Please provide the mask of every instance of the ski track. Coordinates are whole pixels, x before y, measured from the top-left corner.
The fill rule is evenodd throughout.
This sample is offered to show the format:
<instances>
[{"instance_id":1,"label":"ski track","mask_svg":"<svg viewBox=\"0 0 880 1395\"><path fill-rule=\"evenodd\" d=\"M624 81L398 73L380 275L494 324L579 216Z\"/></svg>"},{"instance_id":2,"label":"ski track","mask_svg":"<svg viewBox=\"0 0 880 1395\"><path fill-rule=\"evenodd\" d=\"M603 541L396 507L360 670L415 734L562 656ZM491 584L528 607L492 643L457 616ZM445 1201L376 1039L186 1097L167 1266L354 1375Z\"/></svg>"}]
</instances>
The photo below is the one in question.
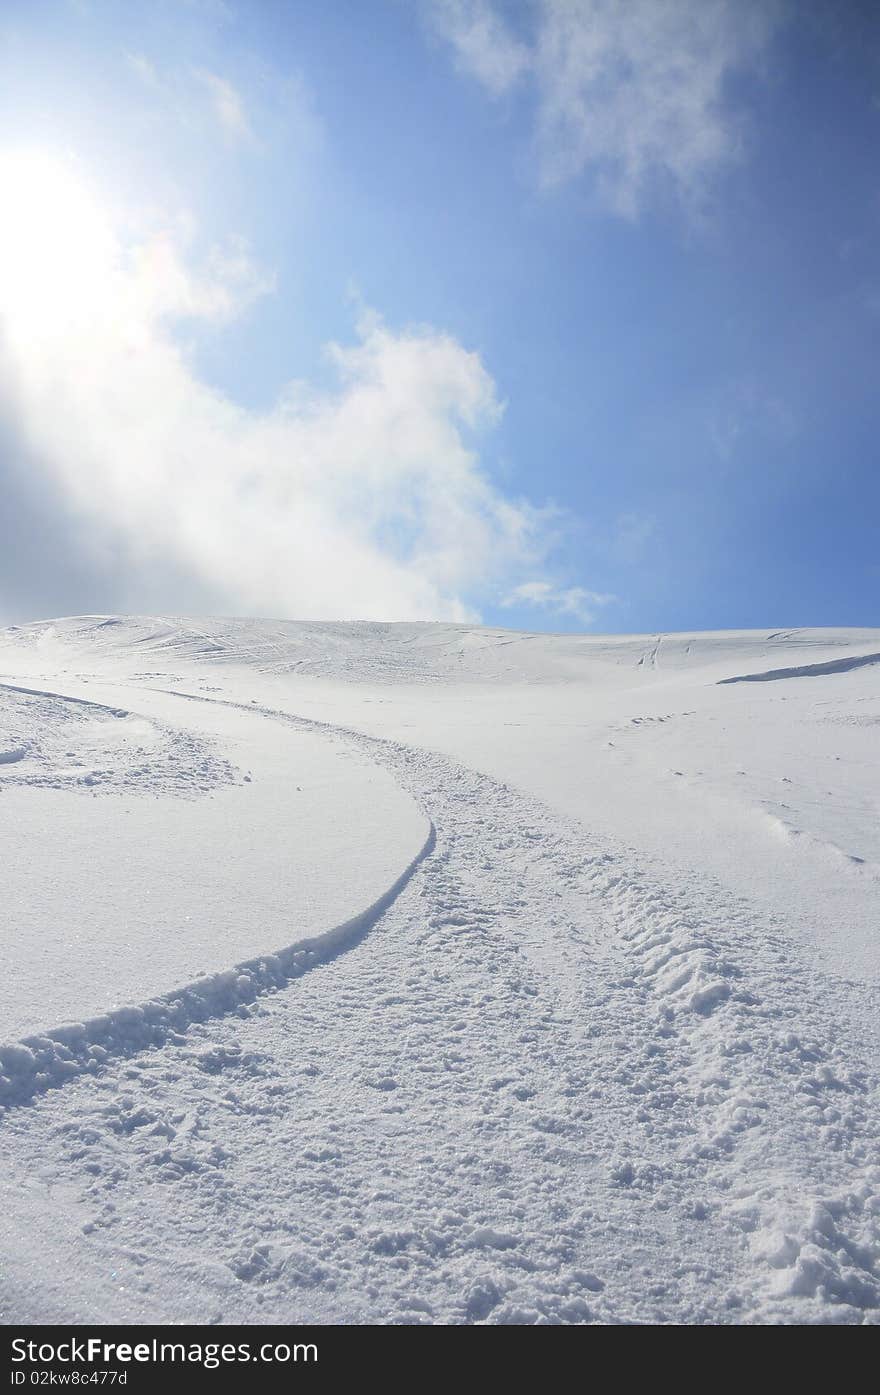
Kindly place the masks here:
<instances>
[{"instance_id":1,"label":"ski track","mask_svg":"<svg viewBox=\"0 0 880 1395\"><path fill-rule=\"evenodd\" d=\"M105 1263L117 1320L412 1323L745 1322L876 1322L880 1316L880 1174L872 1045L845 1029L853 1000L870 990L813 972L789 940L706 880L675 894L639 872L631 853L594 840L529 797L435 754L332 727L389 767L431 818L436 837L391 905L358 930L348 951L297 976L253 981L241 1001L218 996L211 1019L161 1031L148 1046L122 1037L114 1051L72 1052L68 1083L5 1113L0 1143L9 1176L31 1158L30 1187L74 1196L91 1265ZM1 1292L3 1321L50 1320L51 1311ZM328 725L237 702L256 718L326 729Z\"/></svg>"}]
</instances>

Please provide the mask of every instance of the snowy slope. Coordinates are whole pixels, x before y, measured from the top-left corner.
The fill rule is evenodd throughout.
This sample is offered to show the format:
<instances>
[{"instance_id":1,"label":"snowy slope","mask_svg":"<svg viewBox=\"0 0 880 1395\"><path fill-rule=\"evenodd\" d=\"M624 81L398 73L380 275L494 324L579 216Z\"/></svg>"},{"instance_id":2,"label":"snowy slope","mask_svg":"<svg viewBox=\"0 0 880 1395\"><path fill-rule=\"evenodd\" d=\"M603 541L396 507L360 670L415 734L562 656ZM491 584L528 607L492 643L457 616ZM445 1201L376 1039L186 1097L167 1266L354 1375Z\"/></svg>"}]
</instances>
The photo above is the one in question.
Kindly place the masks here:
<instances>
[{"instance_id":1,"label":"snowy slope","mask_svg":"<svg viewBox=\"0 0 880 1395\"><path fill-rule=\"evenodd\" d=\"M193 711L193 706L154 692L138 694L138 716L109 705L120 694L89 684L90 699L28 694L0 686L0 720L17 728L20 758L0 768L5 844L6 973L0 986L0 1022L6 1039L143 1003L201 977L216 975L260 954L272 954L308 937L320 936L374 904L419 852L428 837L428 822L386 771L336 740L288 726L270 733L255 713L227 708ZM52 750L61 733L64 755Z\"/></svg>"},{"instance_id":2,"label":"snowy slope","mask_svg":"<svg viewBox=\"0 0 880 1395\"><path fill-rule=\"evenodd\" d=\"M806 630L633 637L524 635L457 625L341 625L81 616L6 630L0 647L0 850L15 914L6 916L10 971L2 990L7 1108L0 1130L6 1231L0 1232L0 1309L5 1320L478 1321L873 1321L880 1315L877 1004L880 969L880 631ZM13 1241L16 1217L33 1240L25 1251Z\"/></svg>"}]
</instances>

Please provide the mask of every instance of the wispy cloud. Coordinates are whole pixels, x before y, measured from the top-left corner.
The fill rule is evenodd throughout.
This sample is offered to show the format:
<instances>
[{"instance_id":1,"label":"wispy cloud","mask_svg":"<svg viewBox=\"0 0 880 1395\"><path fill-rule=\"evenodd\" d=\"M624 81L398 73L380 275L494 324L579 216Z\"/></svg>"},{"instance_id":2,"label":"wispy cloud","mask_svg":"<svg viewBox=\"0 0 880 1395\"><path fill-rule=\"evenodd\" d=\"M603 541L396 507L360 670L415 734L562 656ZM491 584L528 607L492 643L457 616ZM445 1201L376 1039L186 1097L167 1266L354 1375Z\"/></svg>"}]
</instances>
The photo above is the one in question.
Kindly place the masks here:
<instances>
[{"instance_id":1,"label":"wispy cloud","mask_svg":"<svg viewBox=\"0 0 880 1395\"><path fill-rule=\"evenodd\" d=\"M203 320L222 324L233 320L257 300L275 289L276 277L254 259L245 240L235 237L222 244L213 245L207 253L202 268L195 269L183 260L178 240L180 222L174 231L157 232L147 242L131 247L128 252L128 296L146 322L182 320Z\"/></svg>"},{"instance_id":2,"label":"wispy cloud","mask_svg":"<svg viewBox=\"0 0 880 1395\"><path fill-rule=\"evenodd\" d=\"M753 446L758 441L777 449L789 446L800 433L802 424L792 406L771 384L754 375L746 375L727 381L719 392L709 412L708 425L709 435L718 456L727 466L748 442Z\"/></svg>"},{"instance_id":3,"label":"wispy cloud","mask_svg":"<svg viewBox=\"0 0 880 1395\"><path fill-rule=\"evenodd\" d=\"M499 96L510 88L530 65L532 60L529 48L512 34L505 20L494 8L491 0L430 0L429 17L434 31L452 44L461 68L479 79L492 95Z\"/></svg>"},{"instance_id":4,"label":"wispy cloud","mask_svg":"<svg viewBox=\"0 0 880 1395\"><path fill-rule=\"evenodd\" d=\"M784 13L784 0L552 0L534 0L526 7L488 0L426 0L435 26L453 47L458 64L479 80L495 98L526 80L536 99L535 140L541 181L550 186L592 171L605 204L622 217L635 218L653 192L670 190L691 209L701 208L715 174L743 153L743 124L729 90L731 76L758 65ZM513 29L513 16L530 31L522 38Z\"/></svg>"},{"instance_id":5,"label":"wispy cloud","mask_svg":"<svg viewBox=\"0 0 880 1395\"><path fill-rule=\"evenodd\" d=\"M163 55L157 58L138 51L125 51L122 56L127 68L137 79L157 124L170 120L185 129L202 130L215 141L219 131L226 145L256 148L262 143L257 128L267 113L263 110L252 112L253 93L245 94L243 84L208 68L177 62L166 62ZM270 84L268 108L302 108L291 113L296 120L307 112L310 122L317 123L309 107L309 95L301 81L294 75L287 75L283 83ZM264 83L262 94L265 107L267 94ZM268 119L277 121L277 110Z\"/></svg>"},{"instance_id":6,"label":"wispy cloud","mask_svg":"<svg viewBox=\"0 0 880 1395\"><path fill-rule=\"evenodd\" d=\"M194 75L205 89L216 120L227 137L237 141L252 141L254 137L246 112L243 98L234 85L227 79L207 70L197 69Z\"/></svg>"},{"instance_id":7,"label":"wispy cloud","mask_svg":"<svg viewBox=\"0 0 880 1395\"><path fill-rule=\"evenodd\" d=\"M295 382L269 412L249 411L201 379L178 333L182 320L191 338L197 321L224 322L264 285L245 247L235 245L195 270L170 232L129 248L73 175L0 158L0 178L15 216L0 227L0 326L7 386L0 417L30 452L31 489L41 477L47 515L56 501L79 516L82 539L111 539L115 563L122 557L136 597L137 579L167 568L191 581L193 595L219 609L318 618L473 618L478 601L539 570L547 543L547 519L540 509L500 493L480 464L478 443L503 412L494 383L479 356L431 326L395 330L365 312L350 343L327 346L331 388ZM588 595L572 590L553 601L572 615ZM531 598L541 607L552 603L540 586Z\"/></svg>"},{"instance_id":8,"label":"wispy cloud","mask_svg":"<svg viewBox=\"0 0 880 1395\"><path fill-rule=\"evenodd\" d=\"M558 616L571 616L586 624L593 623L600 609L617 601L618 597L607 593L599 593L579 587L558 587L545 580L536 580L517 585L505 595L501 602L503 607L530 606Z\"/></svg>"}]
</instances>

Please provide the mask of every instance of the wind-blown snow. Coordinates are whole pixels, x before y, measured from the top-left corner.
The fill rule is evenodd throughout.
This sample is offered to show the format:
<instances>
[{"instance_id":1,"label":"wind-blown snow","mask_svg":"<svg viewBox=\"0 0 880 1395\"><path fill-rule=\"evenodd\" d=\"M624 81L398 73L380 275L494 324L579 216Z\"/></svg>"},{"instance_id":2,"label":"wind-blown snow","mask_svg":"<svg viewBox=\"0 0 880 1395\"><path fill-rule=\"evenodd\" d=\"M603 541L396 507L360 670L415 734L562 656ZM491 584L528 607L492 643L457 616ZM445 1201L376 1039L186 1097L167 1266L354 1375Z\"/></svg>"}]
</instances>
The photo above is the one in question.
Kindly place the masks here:
<instances>
[{"instance_id":1,"label":"wind-blown snow","mask_svg":"<svg viewBox=\"0 0 880 1395\"><path fill-rule=\"evenodd\" d=\"M803 630L641 637L538 636L452 625L342 625L85 617L7 630L0 643L0 852L31 918L13 945L31 980L0 1001L12 1031L0 1031L6 1110L0 1126L0 1310L4 1320L487 1322L862 1322L880 1317L880 1190L877 1034L879 896L880 632ZM100 934L77 882L58 876L61 841L79 827L100 867L106 914ZM57 984L61 924L102 972ZM111 941L106 927L143 929L158 904L170 936ZM303 815L306 767L327 794ZM96 1018L87 994L97 989L119 1008ZM202 908L194 922L172 918L183 902ZM190 954L211 974L193 984Z\"/></svg>"}]
</instances>

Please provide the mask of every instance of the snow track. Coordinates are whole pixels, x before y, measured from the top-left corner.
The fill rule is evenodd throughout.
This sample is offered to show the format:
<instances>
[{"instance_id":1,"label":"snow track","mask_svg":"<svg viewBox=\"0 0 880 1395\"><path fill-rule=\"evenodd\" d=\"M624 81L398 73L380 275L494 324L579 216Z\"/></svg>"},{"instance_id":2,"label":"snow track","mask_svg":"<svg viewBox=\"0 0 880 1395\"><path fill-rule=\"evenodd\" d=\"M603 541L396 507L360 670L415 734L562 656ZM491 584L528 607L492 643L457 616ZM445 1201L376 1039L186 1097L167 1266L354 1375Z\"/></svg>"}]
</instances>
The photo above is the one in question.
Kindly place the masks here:
<instances>
[{"instance_id":1,"label":"snow track","mask_svg":"<svg viewBox=\"0 0 880 1395\"><path fill-rule=\"evenodd\" d=\"M319 963L327 962L359 941L393 903L421 860L434 848L434 831L432 825L423 848L388 890L364 911L316 937L303 939L272 954L255 957L226 971L206 976L142 1004L125 1006L81 1023L66 1024L0 1047L0 1106L20 1105L42 1090L60 1086L81 1073L96 1073L112 1056L128 1056L166 1041L198 1021L232 1012L266 992L277 990Z\"/></svg>"},{"instance_id":2,"label":"snow track","mask_svg":"<svg viewBox=\"0 0 880 1395\"><path fill-rule=\"evenodd\" d=\"M420 748L345 731L344 737L387 766L433 821L428 843L391 893L331 945L293 948L278 964L248 965L241 997L219 984L183 1019L143 1019L117 1055L75 1058L67 1087L7 1113L0 1134L3 1174L20 1187L17 1158L50 1159L25 1185L32 1198L48 1187L65 1221L45 1243L55 1247L52 1286L19 1273L13 1256L0 1280L4 1322L88 1316L73 1278L83 1246L91 1272L109 1273L99 1308L106 1320L426 1322L875 1322L880 1316L880 1182L876 1045L849 1023L870 1019L869 990L816 972L782 932L706 879L698 901L651 880L630 850L601 841L509 786ZM269 721L327 729L282 711L249 705Z\"/></svg>"}]
</instances>

